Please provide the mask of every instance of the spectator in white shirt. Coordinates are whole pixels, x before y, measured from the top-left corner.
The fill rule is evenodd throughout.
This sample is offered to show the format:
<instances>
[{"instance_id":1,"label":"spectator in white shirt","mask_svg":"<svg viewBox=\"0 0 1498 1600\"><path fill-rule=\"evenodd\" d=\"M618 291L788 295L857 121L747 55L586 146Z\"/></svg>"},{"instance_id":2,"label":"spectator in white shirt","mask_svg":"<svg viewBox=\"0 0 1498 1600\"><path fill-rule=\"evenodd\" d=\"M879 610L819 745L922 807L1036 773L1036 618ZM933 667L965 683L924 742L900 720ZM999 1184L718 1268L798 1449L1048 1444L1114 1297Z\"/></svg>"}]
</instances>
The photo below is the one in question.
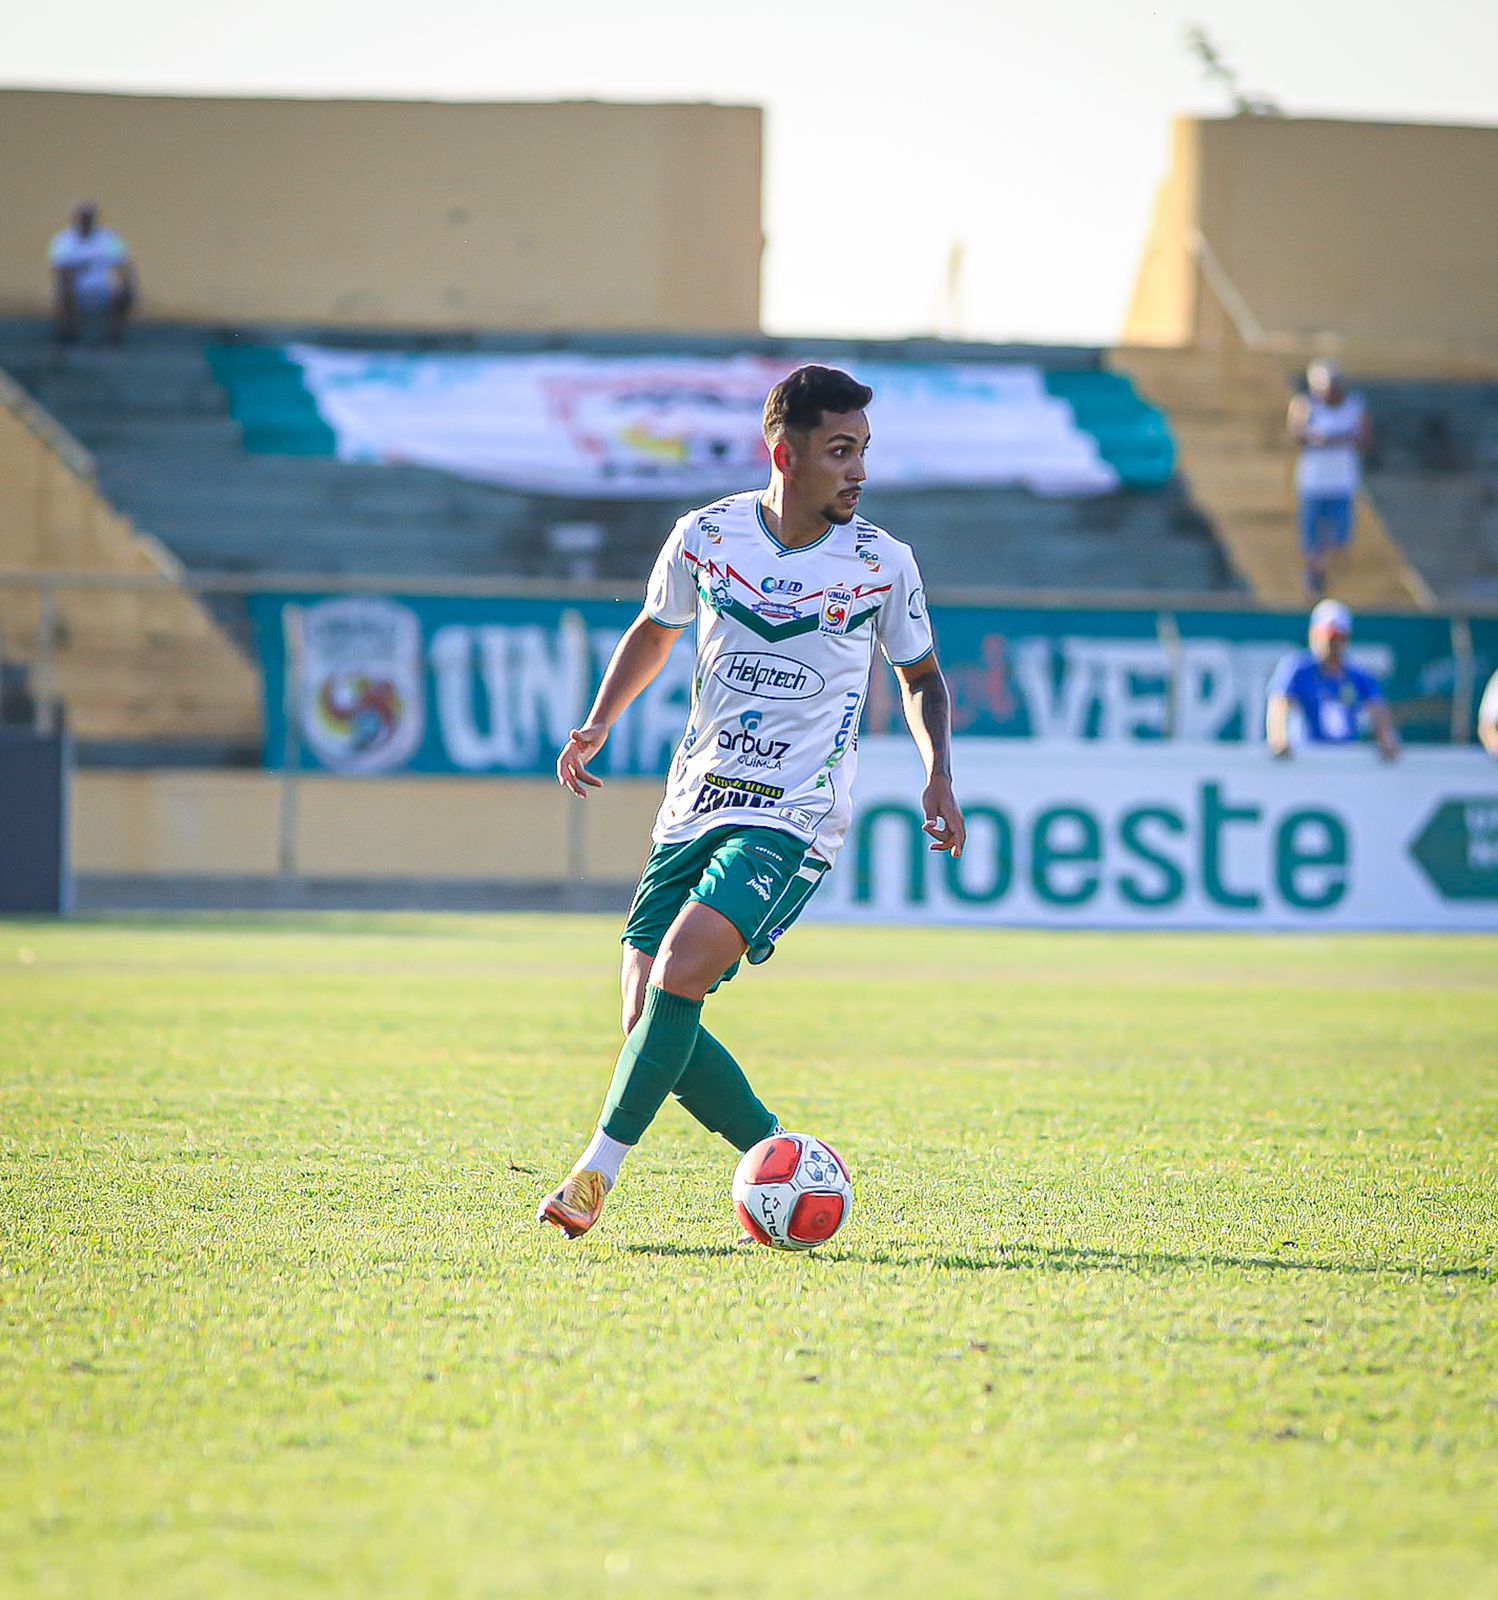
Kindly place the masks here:
<instances>
[{"instance_id":1,"label":"spectator in white shirt","mask_svg":"<svg viewBox=\"0 0 1498 1600\"><path fill-rule=\"evenodd\" d=\"M1355 499L1361 484L1362 459L1372 445L1372 427L1363 397L1347 388L1341 371L1333 361L1314 361L1307 370L1307 393L1296 396L1289 409L1288 426L1293 441L1299 449L1296 479L1307 590L1315 598L1325 590L1329 558L1347 549L1353 533Z\"/></svg>"},{"instance_id":2,"label":"spectator in white shirt","mask_svg":"<svg viewBox=\"0 0 1498 1600\"><path fill-rule=\"evenodd\" d=\"M60 342L76 341L84 316L105 316L111 341L122 341L135 298L134 272L127 246L118 234L99 225L97 205L91 201L80 201L74 209L70 226L54 236L48 253L53 275L56 331Z\"/></svg>"}]
</instances>

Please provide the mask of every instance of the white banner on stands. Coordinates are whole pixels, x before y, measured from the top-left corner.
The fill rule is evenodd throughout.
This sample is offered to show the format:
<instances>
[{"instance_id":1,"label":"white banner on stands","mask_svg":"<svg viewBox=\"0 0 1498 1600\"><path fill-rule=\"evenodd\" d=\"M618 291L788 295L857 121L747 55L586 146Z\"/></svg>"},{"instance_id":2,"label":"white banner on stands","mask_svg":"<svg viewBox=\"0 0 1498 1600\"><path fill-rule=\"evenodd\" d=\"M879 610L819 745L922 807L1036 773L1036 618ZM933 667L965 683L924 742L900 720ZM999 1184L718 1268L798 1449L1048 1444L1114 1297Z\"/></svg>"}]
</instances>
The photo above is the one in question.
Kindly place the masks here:
<instances>
[{"instance_id":1,"label":"white banner on stands","mask_svg":"<svg viewBox=\"0 0 1498 1600\"><path fill-rule=\"evenodd\" d=\"M847 920L936 921L1015 926L1209 929L1462 929L1498 932L1498 765L1477 750L1410 750L1395 764L1382 764L1371 747L1305 752L1279 763L1259 749L1214 745L1112 746L992 740L963 740L956 749L957 789L968 819L969 845L960 863L932 854L921 831L919 760L906 739L873 737L861 742L853 826L835 869L813 903L814 915Z\"/></svg>"},{"instance_id":2,"label":"white banner on stands","mask_svg":"<svg viewBox=\"0 0 1498 1600\"><path fill-rule=\"evenodd\" d=\"M766 392L798 363L742 354L732 358L378 353L295 345L287 348L344 460L419 464L532 492L618 498L710 496L756 486L768 471L760 420ZM1066 401L1048 393L1040 367L1002 362L912 364L858 361L857 372L878 394L877 473L882 487L1023 485L1040 494L1089 495L1111 491L1120 481Z\"/></svg>"}]
</instances>

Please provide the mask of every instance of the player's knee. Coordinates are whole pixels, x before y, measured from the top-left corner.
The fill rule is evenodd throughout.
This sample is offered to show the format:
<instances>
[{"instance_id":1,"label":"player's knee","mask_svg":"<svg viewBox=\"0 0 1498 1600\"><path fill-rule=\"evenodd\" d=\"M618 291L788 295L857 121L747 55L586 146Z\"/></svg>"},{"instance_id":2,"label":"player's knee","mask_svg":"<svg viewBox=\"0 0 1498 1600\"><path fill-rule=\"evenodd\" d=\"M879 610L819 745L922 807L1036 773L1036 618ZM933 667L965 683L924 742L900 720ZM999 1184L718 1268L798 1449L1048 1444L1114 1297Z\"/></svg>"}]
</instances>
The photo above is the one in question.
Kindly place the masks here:
<instances>
[{"instance_id":1,"label":"player's knee","mask_svg":"<svg viewBox=\"0 0 1498 1600\"><path fill-rule=\"evenodd\" d=\"M716 964L714 958L701 951L672 949L666 952L657 962L650 981L670 993L692 1000L702 1000L727 968Z\"/></svg>"}]
</instances>

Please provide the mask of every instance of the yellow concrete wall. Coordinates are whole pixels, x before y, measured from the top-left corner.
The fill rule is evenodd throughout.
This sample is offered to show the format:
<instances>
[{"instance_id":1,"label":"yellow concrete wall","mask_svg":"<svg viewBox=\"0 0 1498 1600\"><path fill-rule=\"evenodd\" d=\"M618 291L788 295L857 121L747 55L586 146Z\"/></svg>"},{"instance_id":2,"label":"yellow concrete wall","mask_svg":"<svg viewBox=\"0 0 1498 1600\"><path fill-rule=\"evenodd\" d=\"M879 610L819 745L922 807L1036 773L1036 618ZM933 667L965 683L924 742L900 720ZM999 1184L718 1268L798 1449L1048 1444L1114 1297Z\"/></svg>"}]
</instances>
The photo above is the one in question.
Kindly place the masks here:
<instances>
[{"instance_id":1,"label":"yellow concrete wall","mask_svg":"<svg viewBox=\"0 0 1498 1600\"><path fill-rule=\"evenodd\" d=\"M391 878L535 882L567 879L569 827L580 821L585 881L630 882L639 873L660 791L659 780L609 780L606 792L585 802L572 801L551 780L494 780L428 777L364 780L315 775L297 783L296 861L302 875L326 879ZM76 774L73 801L72 855L75 871L91 874L264 877L277 873L282 785L276 774L223 770L89 770Z\"/></svg>"},{"instance_id":2,"label":"yellow concrete wall","mask_svg":"<svg viewBox=\"0 0 1498 1600\"><path fill-rule=\"evenodd\" d=\"M1190 232L1197 225L1198 141L1195 124L1178 118L1172 128L1172 164L1158 190L1149 233L1126 317L1127 341L1132 344L1176 346L1191 341L1196 313L1196 273L1189 247Z\"/></svg>"},{"instance_id":3,"label":"yellow concrete wall","mask_svg":"<svg viewBox=\"0 0 1498 1600\"><path fill-rule=\"evenodd\" d=\"M1152 229L1124 336L1125 343L1192 342L1200 331L1199 295L1186 252L1193 227L1199 229L1266 334L1304 338L1325 333L1364 343L1498 346L1498 127L1461 127L1242 117L1177 122L1173 135L1173 165Z\"/></svg>"},{"instance_id":4,"label":"yellow concrete wall","mask_svg":"<svg viewBox=\"0 0 1498 1600\"><path fill-rule=\"evenodd\" d=\"M505 104L217 99L0 91L0 312L38 312L47 304L45 249L75 197L88 194L129 243L139 264L145 314L163 318L512 328L757 329L759 312L762 116L757 108L695 105Z\"/></svg>"}]
</instances>

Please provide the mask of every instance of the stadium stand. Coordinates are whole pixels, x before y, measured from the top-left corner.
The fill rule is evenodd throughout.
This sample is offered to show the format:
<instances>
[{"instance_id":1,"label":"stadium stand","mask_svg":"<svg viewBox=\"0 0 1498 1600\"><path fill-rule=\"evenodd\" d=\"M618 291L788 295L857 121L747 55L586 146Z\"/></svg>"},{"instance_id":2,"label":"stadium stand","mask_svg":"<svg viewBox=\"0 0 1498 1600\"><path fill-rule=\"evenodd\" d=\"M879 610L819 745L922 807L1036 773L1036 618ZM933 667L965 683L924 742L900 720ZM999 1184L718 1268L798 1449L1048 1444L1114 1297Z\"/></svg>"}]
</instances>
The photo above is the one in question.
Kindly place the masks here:
<instances>
[{"instance_id":1,"label":"stadium stand","mask_svg":"<svg viewBox=\"0 0 1498 1600\"><path fill-rule=\"evenodd\" d=\"M74 733L84 741L154 742L197 755L253 752L260 732L258 674L200 603L173 581L181 579L180 565L153 541L139 536L100 495L93 480L93 463L85 451L0 373L0 581L0 621L6 657L29 666L37 699L59 698L69 709ZM50 595L25 579L50 569L143 585L137 588L60 589Z\"/></svg>"},{"instance_id":2,"label":"stadium stand","mask_svg":"<svg viewBox=\"0 0 1498 1600\"><path fill-rule=\"evenodd\" d=\"M1446 602L1491 603L1498 599L1498 383L1354 378L1353 383L1366 397L1374 423L1376 444L1366 479L1372 499L1399 533L1404 547L1437 597Z\"/></svg>"},{"instance_id":3,"label":"stadium stand","mask_svg":"<svg viewBox=\"0 0 1498 1600\"><path fill-rule=\"evenodd\" d=\"M1225 350L1134 346L1118 349L1109 358L1115 369L1131 375L1140 391L1168 415L1179 445L1181 466L1204 513L1209 516L1231 567L1264 604L1295 607L1305 599L1302 561L1295 528L1294 456L1286 431L1286 413L1300 365L1284 355L1231 347ZM1387 526L1379 504L1366 491L1359 497L1356 540L1333 574L1335 591L1353 605L1426 606L1431 592Z\"/></svg>"},{"instance_id":4,"label":"stadium stand","mask_svg":"<svg viewBox=\"0 0 1498 1600\"><path fill-rule=\"evenodd\" d=\"M309 413L272 348L294 338L359 348L511 351L572 350L595 354L785 352L790 346L770 340L651 335L445 337L274 329L223 331L160 324L141 326L124 349L55 350L39 321L0 321L0 362L93 453L106 496L190 569L424 577L575 577L574 559L553 530L592 524L606 530L592 567L598 577L636 581L680 507L679 500L600 501L519 493L416 467L344 463L329 457L325 425ZM867 514L918 544L930 583L1115 592L1155 588L1212 593L1238 586L1176 468L1169 428L1126 378L1104 368L1099 351L904 343L796 341L796 353L844 357L1013 359L1044 365L1049 391L1068 400L1124 483L1119 492L1090 499L1043 499L1020 490L879 491L876 478L866 501Z\"/></svg>"}]
</instances>

